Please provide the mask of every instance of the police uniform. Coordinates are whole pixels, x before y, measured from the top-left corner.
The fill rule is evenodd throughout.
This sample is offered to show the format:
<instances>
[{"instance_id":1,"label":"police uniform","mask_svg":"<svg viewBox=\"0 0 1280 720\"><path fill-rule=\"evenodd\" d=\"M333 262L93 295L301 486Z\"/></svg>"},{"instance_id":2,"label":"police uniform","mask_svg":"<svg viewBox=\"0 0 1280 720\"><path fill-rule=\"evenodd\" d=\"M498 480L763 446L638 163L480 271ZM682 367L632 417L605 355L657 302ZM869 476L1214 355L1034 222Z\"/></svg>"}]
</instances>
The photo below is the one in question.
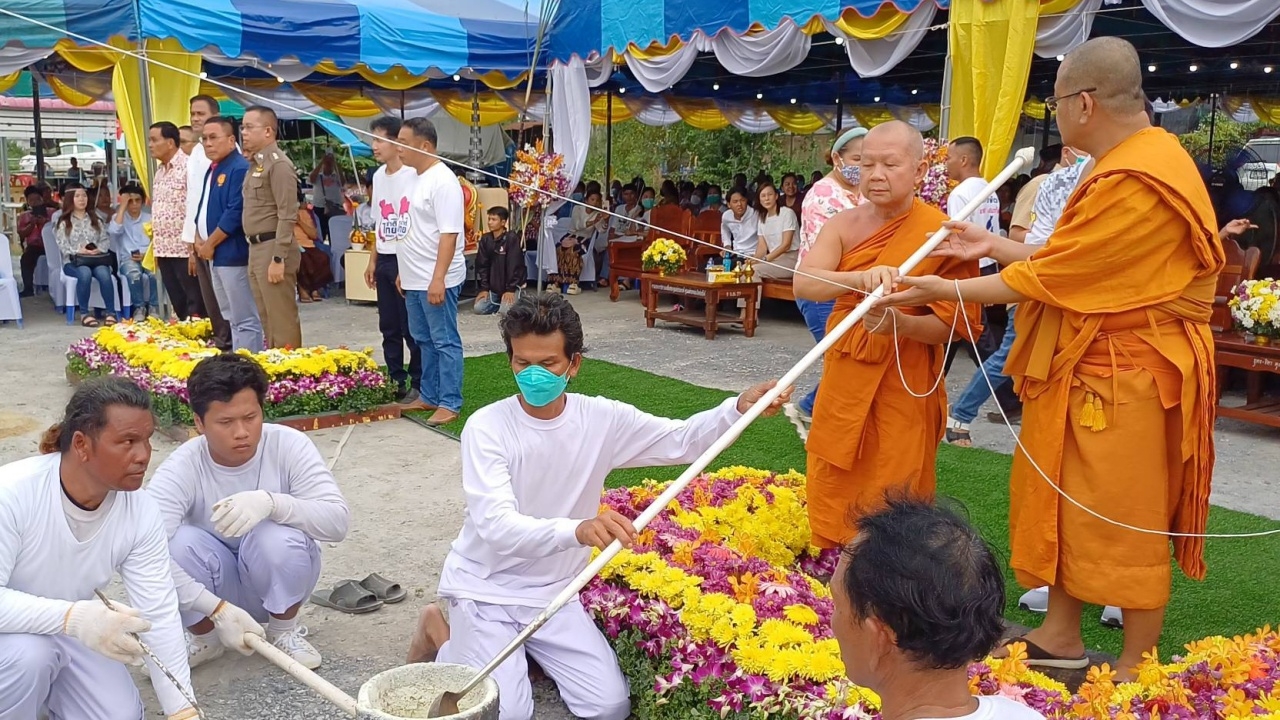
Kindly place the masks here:
<instances>
[{"instance_id":1,"label":"police uniform","mask_svg":"<svg viewBox=\"0 0 1280 720\"><path fill-rule=\"evenodd\" d=\"M297 274L301 258L300 250L292 238L298 214L298 182L294 164L275 142L250 157L250 168L244 183L243 229L249 244L249 280L262 323L266 347L302 347L302 338L296 298ZM279 283L271 283L267 278L271 266L283 264L284 276Z\"/></svg>"}]
</instances>

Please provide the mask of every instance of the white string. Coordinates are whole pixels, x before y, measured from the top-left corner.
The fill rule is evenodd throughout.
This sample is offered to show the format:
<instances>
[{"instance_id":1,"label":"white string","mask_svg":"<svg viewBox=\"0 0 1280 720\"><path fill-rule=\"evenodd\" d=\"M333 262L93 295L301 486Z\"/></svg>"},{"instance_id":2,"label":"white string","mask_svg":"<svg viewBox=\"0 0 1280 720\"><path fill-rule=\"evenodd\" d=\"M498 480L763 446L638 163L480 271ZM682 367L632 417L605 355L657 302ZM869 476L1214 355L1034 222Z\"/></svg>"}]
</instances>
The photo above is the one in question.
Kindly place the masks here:
<instances>
[{"instance_id":1,"label":"white string","mask_svg":"<svg viewBox=\"0 0 1280 720\"><path fill-rule=\"evenodd\" d=\"M715 249L726 254L742 255L727 248L655 226L641 220L621 215L605 208L596 208L585 203L475 167L402 144L396 139L383 138L363 129L340 123L343 127L372 139L376 137L390 144L427 155L449 165L453 165L575 205L579 205L610 216ZM0 13L67 36L91 45L96 45L186 76L202 80L223 88L233 90L264 103L292 110L316 120L333 121L320 115L284 103L210 78L201 78L198 74L160 62L126 49L121 49L79 34L40 21L0 6ZM1001 406L997 403L998 409L1017 445L1042 478L1064 499L1095 518L1112 525L1137 532L1172 537L1190 537L1224 539L1249 538L1280 535L1280 529L1239 534L1197 533L1178 533L1133 526L1107 517L1085 506L1062 490L1031 457ZM871 293L825 278L763 260L756 262L790 271L797 275L829 284L851 292L867 295ZM959 312L953 320L952 339L948 340L948 349L954 337L955 324L963 313L969 341L977 354L978 347L975 339L971 337L973 328L968 319L957 280L956 287ZM906 383L897 342L896 313L894 318L895 356L904 387ZM945 371L938 376L929 394L919 395L907 388L914 397L923 398L936 391L944 376ZM994 387L982 364L978 362L978 368L994 396Z\"/></svg>"},{"instance_id":2,"label":"white string","mask_svg":"<svg viewBox=\"0 0 1280 720\"><path fill-rule=\"evenodd\" d=\"M890 308L893 315L893 331L895 360L903 388L912 396L919 399L925 398L936 392L946 374L945 369L945 360L942 370L928 391L922 394L916 393L910 386L907 380L902 366L897 321L897 313ZM950 350L955 339L958 320L961 313L956 313L953 318L949 335L943 351L944 358L950 355ZM971 327L967 331L972 332Z\"/></svg>"}]
</instances>

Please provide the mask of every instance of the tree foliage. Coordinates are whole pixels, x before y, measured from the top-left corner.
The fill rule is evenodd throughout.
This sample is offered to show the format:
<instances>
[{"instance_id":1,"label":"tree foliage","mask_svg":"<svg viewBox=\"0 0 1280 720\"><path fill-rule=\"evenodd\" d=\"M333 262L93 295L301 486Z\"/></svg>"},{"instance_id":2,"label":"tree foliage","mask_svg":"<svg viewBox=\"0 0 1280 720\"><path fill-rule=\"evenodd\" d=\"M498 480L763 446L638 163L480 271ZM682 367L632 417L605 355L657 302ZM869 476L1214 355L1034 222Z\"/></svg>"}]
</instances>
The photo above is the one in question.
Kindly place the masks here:
<instances>
[{"instance_id":1,"label":"tree foliage","mask_svg":"<svg viewBox=\"0 0 1280 720\"><path fill-rule=\"evenodd\" d=\"M1190 153L1197 163L1204 164L1210 160L1209 149L1211 130L1213 139L1212 156L1210 165L1215 168L1221 168L1226 165L1230 155L1234 155L1251 139L1263 133L1266 129L1275 127L1259 122L1236 122L1225 112L1217 110L1215 122L1209 112L1203 114L1196 130L1179 136L1182 145Z\"/></svg>"}]
</instances>

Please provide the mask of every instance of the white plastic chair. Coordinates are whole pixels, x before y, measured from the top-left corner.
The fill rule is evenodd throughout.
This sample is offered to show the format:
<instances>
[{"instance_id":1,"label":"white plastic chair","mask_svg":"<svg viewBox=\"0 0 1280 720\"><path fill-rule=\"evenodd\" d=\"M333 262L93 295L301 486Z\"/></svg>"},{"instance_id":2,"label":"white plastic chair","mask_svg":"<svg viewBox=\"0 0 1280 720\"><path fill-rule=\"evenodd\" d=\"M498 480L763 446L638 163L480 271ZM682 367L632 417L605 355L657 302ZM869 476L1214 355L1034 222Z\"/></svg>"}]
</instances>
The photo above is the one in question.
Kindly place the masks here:
<instances>
[{"instance_id":1,"label":"white plastic chair","mask_svg":"<svg viewBox=\"0 0 1280 720\"><path fill-rule=\"evenodd\" d=\"M50 221L42 231L50 277L50 293L56 309L60 312L65 312L67 325L74 325L76 308L78 280L65 274L63 268L65 264L53 230L54 222ZM106 306L96 282L92 284L89 304L91 309L105 309ZM112 284L115 289L116 300L120 300L117 282ZM60 286L54 279L61 280ZM121 307L121 303L117 302L117 308Z\"/></svg>"},{"instance_id":2,"label":"white plastic chair","mask_svg":"<svg viewBox=\"0 0 1280 720\"><path fill-rule=\"evenodd\" d=\"M346 251L351 248L350 237L353 228L354 218L350 215L333 216L329 220L329 237L331 269L335 283L343 283L345 279L344 266L342 260Z\"/></svg>"},{"instance_id":3,"label":"white plastic chair","mask_svg":"<svg viewBox=\"0 0 1280 720\"><path fill-rule=\"evenodd\" d=\"M0 323L14 320L19 328L23 328L23 318L17 282L14 276L12 258L8 237L0 233Z\"/></svg>"}]
</instances>

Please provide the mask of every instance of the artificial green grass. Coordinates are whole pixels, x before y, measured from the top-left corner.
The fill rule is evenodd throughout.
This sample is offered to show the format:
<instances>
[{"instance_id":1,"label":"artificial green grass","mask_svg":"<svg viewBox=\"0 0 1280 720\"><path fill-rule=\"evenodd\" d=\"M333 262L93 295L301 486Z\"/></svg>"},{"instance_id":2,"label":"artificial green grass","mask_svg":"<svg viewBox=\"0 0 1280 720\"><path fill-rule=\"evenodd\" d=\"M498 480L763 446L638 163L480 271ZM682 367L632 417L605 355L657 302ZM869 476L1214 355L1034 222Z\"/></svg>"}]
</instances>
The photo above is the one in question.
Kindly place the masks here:
<instances>
[{"instance_id":1,"label":"artificial green grass","mask_svg":"<svg viewBox=\"0 0 1280 720\"><path fill-rule=\"evenodd\" d=\"M1280 620L1276 589L1280 584L1280 535L1263 538L1208 540L1206 555L1209 571L1206 582L1191 582L1174 569L1173 592L1160 651L1162 659L1181 652L1185 642L1213 635L1234 636ZM939 494L959 500L974 523L1008 566L1008 481L1011 458L995 452L942 445L938 459ZM682 418L712 407L731 394L589 358L568 388L573 392L611 397L657 415ZM741 465L781 472L805 469L805 450L789 421L779 416L757 420L709 469ZM440 428L456 436L473 410L517 392L507 359L502 353L466 359L464 382L465 406L459 420ZM1209 516L1209 533L1245 533L1280 528L1280 523L1214 506ZM1098 625L1099 608L1088 607L1083 626L1088 649L1115 655L1121 650L1122 633ZM684 468L679 466L620 470L609 475L609 487L633 485L646 478L672 481ZM1021 589L1006 568L1008 603L1006 615L1011 621L1035 627L1039 617L1016 608Z\"/></svg>"}]
</instances>

